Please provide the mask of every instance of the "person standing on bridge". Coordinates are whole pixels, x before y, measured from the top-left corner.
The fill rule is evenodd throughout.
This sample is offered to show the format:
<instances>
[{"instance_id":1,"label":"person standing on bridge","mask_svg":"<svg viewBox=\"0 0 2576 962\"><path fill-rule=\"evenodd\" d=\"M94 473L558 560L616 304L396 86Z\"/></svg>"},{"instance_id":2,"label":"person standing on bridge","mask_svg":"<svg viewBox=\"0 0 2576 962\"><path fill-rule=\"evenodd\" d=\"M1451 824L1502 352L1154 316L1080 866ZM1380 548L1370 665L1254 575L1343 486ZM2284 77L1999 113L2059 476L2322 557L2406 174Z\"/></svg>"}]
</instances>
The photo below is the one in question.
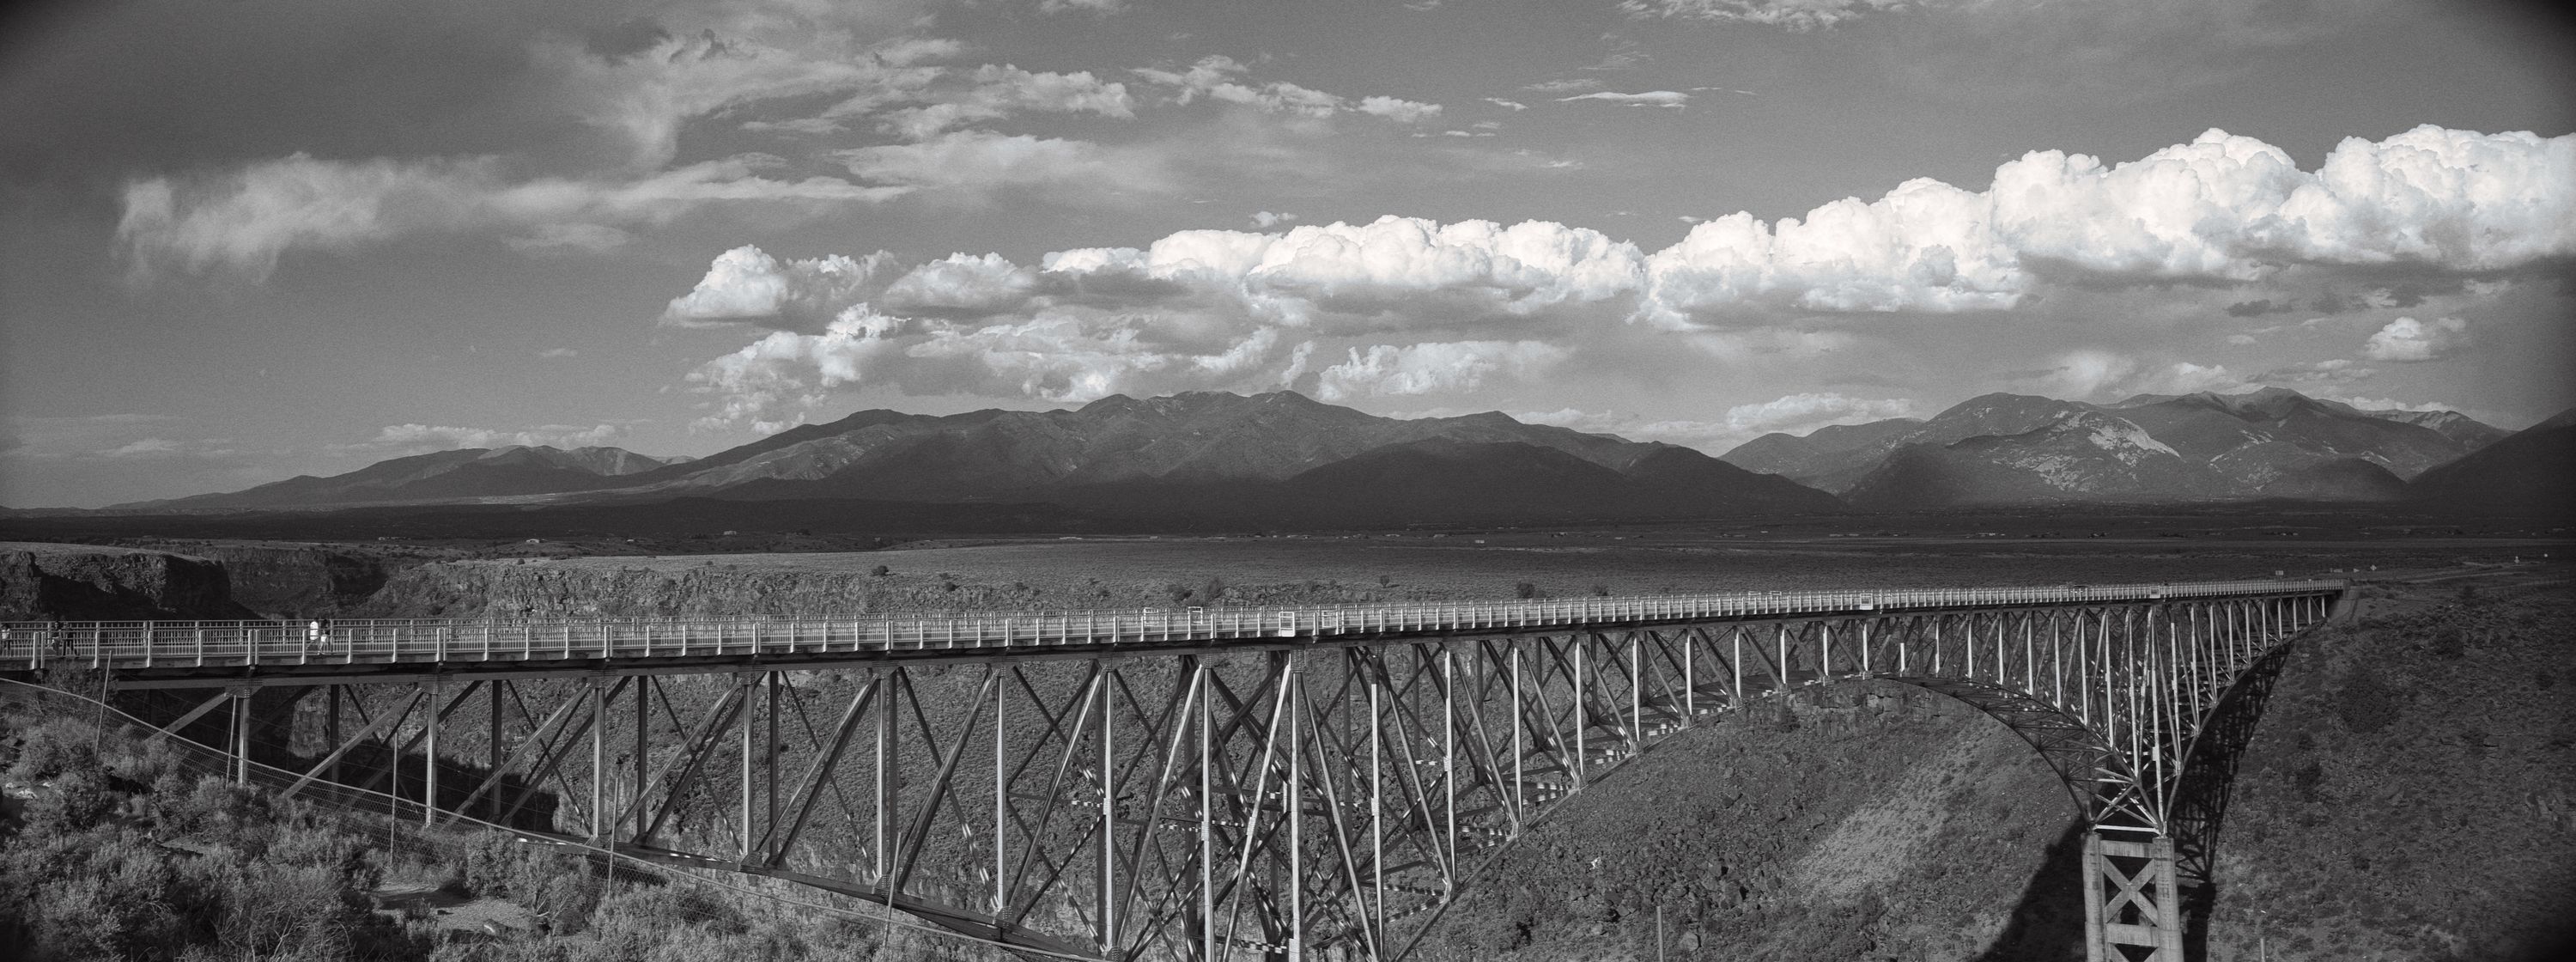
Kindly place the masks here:
<instances>
[{"instance_id":1,"label":"person standing on bridge","mask_svg":"<svg viewBox=\"0 0 2576 962\"><path fill-rule=\"evenodd\" d=\"M309 622L305 650L306 655L329 652L331 641L328 619L314 619Z\"/></svg>"}]
</instances>

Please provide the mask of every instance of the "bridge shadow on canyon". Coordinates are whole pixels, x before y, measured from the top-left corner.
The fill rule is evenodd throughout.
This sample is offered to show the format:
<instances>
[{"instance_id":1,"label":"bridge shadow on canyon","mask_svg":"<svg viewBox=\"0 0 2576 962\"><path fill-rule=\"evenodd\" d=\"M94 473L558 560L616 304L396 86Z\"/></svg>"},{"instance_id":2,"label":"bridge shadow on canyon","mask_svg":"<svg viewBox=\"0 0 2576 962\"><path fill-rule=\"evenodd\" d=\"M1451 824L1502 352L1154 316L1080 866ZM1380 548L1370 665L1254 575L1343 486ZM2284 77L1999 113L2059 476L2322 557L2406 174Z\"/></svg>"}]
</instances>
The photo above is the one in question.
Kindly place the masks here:
<instances>
[{"instance_id":1,"label":"bridge shadow on canyon","mask_svg":"<svg viewBox=\"0 0 2576 962\"><path fill-rule=\"evenodd\" d=\"M2217 705L2192 748L2174 805L2176 872L2181 889L2185 959L2207 959L2210 919L2218 891L2214 860L2242 757L2251 742L2288 658L2300 640L2281 645L2254 662ZM2085 822L2079 817L2053 842L2013 910L2005 929L1973 962L2054 962L2083 958L2086 927L2083 878Z\"/></svg>"}]
</instances>

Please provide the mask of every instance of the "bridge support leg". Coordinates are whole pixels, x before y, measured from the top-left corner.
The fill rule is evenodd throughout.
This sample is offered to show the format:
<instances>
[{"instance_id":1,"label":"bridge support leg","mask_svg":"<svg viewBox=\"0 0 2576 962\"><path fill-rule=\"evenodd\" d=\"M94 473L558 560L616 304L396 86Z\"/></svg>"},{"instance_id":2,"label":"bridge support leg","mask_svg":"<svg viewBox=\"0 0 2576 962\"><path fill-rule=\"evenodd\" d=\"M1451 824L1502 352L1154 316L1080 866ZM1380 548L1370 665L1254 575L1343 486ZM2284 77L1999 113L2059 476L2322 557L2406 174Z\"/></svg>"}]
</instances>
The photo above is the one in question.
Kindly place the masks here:
<instances>
[{"instance_id":1,"label":"bridge support leg","mask_svg":"<svg viewBox=\"0 0 2576 962\"><path fill-rule=\"evenodd\" d=\"M238 686L229 689L231 713L233 752L233 779L236 785L246 784L249 770L250 736L254 719L251 712L252 700L258 689L252 686Z\"/></svg>"},{"instance_id":2,"label":"bridge support leg","mask_svg":"<svg viewBox=\"0 0 2576 962\"><path fill-rule=\"evenodd\" d=\"M2086 833L2083 863L2087 920L2086 962L2183 962L2183 923L2174 849L2170 836L2157 836L2147 841L2108 837L2098 830Z\"/></svg>"}]
</instances>

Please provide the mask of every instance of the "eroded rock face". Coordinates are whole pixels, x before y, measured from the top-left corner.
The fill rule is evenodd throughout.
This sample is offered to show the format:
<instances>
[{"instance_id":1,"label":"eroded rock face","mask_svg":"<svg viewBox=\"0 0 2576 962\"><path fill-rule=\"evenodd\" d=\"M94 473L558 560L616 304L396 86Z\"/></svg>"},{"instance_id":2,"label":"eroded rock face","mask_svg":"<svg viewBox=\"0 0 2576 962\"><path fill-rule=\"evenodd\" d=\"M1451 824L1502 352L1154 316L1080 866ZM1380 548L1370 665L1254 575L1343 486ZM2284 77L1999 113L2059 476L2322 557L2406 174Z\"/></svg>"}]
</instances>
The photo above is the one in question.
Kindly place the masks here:
<instances>
[{"instance_id":1,"label":"eroded rock face","mask_svg":"<svg viewBox=\"0 0 2576 962\"><path fill-rule=\"evenodd\" d=\"M157 551L78 545L0 542L0 620L75 619L229 619L258 617L231 598L229 575L220 563L200 557Z\"/></svg>"},{"instance_id":2,"label":"eroded rock face","mask_svg":"<svg viewBox=\"0 0 2576 962\"><path fill-rule=\"evenodd\" d=\"M333 616L362 603L386 584L390 569L384 558L318 545L254 545L227 543L177 547L216 561L230 574L232 597L242 605L268 616L284 618Z\"/></svg>"}]
</instances>

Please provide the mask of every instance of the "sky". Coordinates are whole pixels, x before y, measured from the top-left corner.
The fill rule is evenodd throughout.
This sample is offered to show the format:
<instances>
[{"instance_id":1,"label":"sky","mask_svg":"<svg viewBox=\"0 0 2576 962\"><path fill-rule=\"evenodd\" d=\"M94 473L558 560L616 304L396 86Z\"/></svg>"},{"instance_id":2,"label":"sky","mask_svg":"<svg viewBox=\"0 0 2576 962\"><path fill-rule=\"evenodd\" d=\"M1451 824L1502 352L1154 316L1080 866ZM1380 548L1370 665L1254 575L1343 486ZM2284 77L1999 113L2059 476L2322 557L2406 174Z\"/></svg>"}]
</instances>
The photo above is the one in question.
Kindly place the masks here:
<instances>
[{"instance_id":1,"label":"sky","mask_svg":"<svg viewBox=\"0 0 2576 962\"><path fill-rule=\"evenodd\" d=\"M1485 411L1721 452L1758 434L1936 412L1993 390L2085 400L2278 386L2369 407L2448 408L2515 429L2576 405L2576 32L2547 8L2480 0L1337 0L726 0L722 2L145 0L47 6L0 23L0 506L83 507L225 490L446 448L553 443L697 456L869 407L924 412L1073 406L1112 394L1282 390L1396 417Z\"/></svg>"}]
</instances>

